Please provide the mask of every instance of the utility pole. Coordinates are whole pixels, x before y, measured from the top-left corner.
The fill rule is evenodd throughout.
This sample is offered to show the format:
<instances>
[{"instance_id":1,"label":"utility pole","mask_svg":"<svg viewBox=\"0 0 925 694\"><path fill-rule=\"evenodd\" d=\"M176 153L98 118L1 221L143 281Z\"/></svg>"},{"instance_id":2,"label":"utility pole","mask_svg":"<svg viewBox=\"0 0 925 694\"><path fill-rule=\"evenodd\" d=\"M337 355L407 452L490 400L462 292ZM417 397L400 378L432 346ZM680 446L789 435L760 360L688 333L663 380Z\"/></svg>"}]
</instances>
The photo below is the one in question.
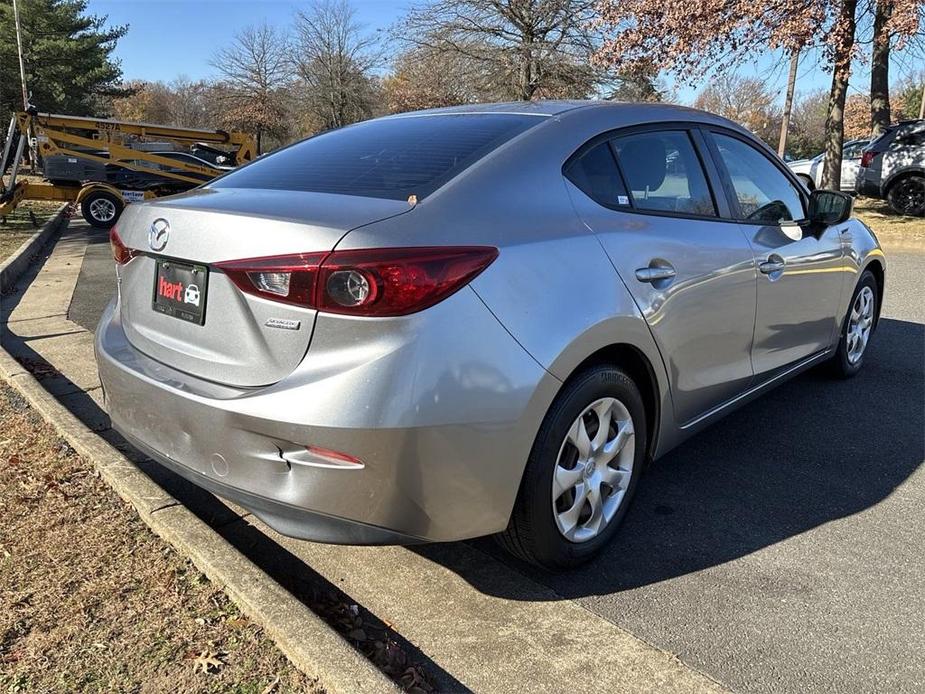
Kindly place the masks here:
<instances>
[{"instance_id":1,"label":"utility pole","mask_svg":"<svg viewBox=\"0 0 925 694\"><path fill-rule=\"evenodd\" d=\"M20 70L22 91L23 105L25 111L28 107L28 92L24 67L21 29L20 20L18 9L17 0L13 0L13 7L17 41L19 66Z\"/></svg>"},{"instance_id":2,"label":"utility pole","mask_svg":"<svg viewBox=\"0 0 925 694\"><path fill-rule=\"evenodd\" d=\"M790 67L783 114L781 128L778 150L779 157L783 158L785 153L793 102L797 73L799 54L799 50L794 49L791 56Z\"/></svg>"}]
</instances>

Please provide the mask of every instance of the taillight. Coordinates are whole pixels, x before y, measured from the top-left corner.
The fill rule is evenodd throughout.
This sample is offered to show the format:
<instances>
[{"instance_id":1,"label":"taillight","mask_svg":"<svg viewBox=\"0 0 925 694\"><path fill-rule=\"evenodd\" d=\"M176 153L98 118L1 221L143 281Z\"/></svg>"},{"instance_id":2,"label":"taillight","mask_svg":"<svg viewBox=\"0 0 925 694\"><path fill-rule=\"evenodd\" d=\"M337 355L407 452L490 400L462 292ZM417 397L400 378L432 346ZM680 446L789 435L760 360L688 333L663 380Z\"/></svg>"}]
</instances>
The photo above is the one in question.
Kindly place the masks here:
<instances>
[{"instance_id":1,"label":"taillight","mask_svg":"<svg viewBox=\"0 0 925 694\"><path fill-rule=\"evenodd\" d=\"M320 263L329 254L322 252L246 259L216 264L240 290L248 293L281 302L308 307L314 306L314 294L315 280Z\"/></svg>"},{"instance_id":2,"label":"taillight","mask_svg":"<svg viewBox=\"0 0 925 694\"><path fill-rule=\"evenodd\" d=\"M118 233L117 229L114 225L110 231L109 236L113 258L118 265L125 265L137 255L138 251L128 248L123 242Z\"/></svg>"},{"instance_id":3,"label":"taillight","mask_svg":"<svg viewBox=\"0 0 925 694\"><path fill-rule=\"evenodd\" d=\"M422 310L439 302L465 285L486 268L498 256L498 249L491 247L417 247L353 250L268 257L226 262L217 265L242 291L268 299L333 313L377 317L405 315Z\"/></svg>"},{"instance_id":4,"label":"taillight","mask_svg":"<svg viewBox=\"0 0 925 694\"><path fill-rule=\"evenodd\" d=\"M863 151L860 163L860 167L865 168L869 167L876 153L873 151Z\"/></svg>"}]
</instances>

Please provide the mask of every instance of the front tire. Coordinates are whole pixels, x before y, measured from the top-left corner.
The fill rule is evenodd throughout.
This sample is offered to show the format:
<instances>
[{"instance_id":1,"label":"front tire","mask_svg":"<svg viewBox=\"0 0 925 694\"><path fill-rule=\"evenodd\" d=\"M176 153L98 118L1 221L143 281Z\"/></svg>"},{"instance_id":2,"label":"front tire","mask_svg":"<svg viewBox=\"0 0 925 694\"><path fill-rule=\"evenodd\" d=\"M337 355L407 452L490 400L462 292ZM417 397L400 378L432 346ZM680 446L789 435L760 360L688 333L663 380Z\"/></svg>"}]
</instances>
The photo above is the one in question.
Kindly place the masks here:
<instances>
[{"instance_id":1,"label":"front tire","mask_svg":"<svg viewBox=\"0 0 925 694\"><path fill-rule=\"evenodd\" d=\"M834 357L831 363L835 375L842 378L850 378L857 374L863 365L865 353L876 325L879 289L875 277L869 270L865 270L861 275L850 302L848 312L843 322L839 343Z\"/></svg>"},{"instance_id":2,"label":"front tire","mask_svg":"<svg viewBox=\"0 0 925 694\"><path fill-rule=\"evenodd\" d=\"M568 382L547 413L531 451L508 527L497 538L502 547L524 560L550 570L573 568L591 559L611 541L625 517L642 469L647 446L645 411L641 395L634 381L620 369L605 364L584 370Z\"/></svg>"},{"instance_id":3,"label":"front tire","mask_svg":"<svg viewBox=\"0 0 925 694\"><path fill-rule=\"evenodd\" d=\"M111 228L117 221L124 207L123 201L112 193L105 191L94 191L87 195L81 202L81 211L84 218L90 225L99 228Z\"/></svg>"}]
</instances>

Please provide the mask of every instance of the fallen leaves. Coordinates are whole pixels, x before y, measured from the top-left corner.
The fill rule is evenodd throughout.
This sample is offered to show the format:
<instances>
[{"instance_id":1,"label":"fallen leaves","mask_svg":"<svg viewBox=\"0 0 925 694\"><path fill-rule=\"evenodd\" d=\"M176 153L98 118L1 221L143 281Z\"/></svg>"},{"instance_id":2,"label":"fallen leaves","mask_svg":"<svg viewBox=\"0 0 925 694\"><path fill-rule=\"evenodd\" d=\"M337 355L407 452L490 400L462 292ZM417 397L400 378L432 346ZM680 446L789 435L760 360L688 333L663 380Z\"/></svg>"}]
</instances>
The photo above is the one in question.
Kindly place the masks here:
<instances>
[{"instance_id":1,"label":"fallen leaves","mask_svg":"<svg viewBox=\"0 0 925 694\"><path fill-rule=\"evenodd\" d=\"M201 672L205 674L209 674L218 673L226 663L220 658L218 653L210 650L202 650L193 660L194 672Z\"/></svg>"}]
</instances>

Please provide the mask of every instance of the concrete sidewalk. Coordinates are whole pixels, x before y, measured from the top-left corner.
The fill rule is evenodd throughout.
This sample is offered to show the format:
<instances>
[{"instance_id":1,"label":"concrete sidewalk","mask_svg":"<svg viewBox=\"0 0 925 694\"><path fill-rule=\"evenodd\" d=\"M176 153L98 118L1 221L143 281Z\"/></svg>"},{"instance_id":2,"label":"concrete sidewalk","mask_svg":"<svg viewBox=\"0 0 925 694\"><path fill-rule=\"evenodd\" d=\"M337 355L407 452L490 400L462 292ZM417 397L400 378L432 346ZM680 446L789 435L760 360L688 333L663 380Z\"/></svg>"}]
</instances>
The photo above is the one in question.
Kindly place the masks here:
<instances>
[{"instance_id":1,"label":"concrete sidewalk","mask_svg":"<svg viewBox=\"0 0 925 694\"><path fill-rule=\"evenodd\" d=\"M23 276L15 276L16 289L2 297L0 336L0 380L20 393L97 472L124 501L131 505L149 528L189 559L235 602L242 612L260 626L294 665L323 685L327 691L348 693L396 691L397 685L345 641L317 615L241 553L156 481L160 470L147 460L149 476L96 433L118 440L98 404L101 390L92 361L92 334L64 317L87 244L101 239L77 226L66 232L49 258L42 258ZM225 513L212 516L239 518L235 510L216 503ZM38 243L21 247L19 254L43 250Z\"/></svg>"},{"instance_id":2,"label":"concrete sidewalk","mask_svg":"<svg viewBox=\"0 0 925 694\"><path fill-rule=\"evenodd\" d=\"M62 403L99 434L139 463L142 469L224 537L227 541L286 587L298 592L302 578L320 578L323 585L334 586L396 631L425 665L441 691L470 690L482 692L540 691L703 692L723 690L716 682L571 600L563 600L551 590L527 578L471 545L453 544L451 553L438 546L420 549L339 547L297 541L279 536L250 515L188 485L129 448L109 427L93 357L92 333L66 317L87 247L106 242L106 236L72 221L47 261L21 282L20 292L3 300L3 346L20 359ZM492 596L473 588L473 575L488 583L504 582L509 588L504 597Z\"/></svg>"}]
</instances>

